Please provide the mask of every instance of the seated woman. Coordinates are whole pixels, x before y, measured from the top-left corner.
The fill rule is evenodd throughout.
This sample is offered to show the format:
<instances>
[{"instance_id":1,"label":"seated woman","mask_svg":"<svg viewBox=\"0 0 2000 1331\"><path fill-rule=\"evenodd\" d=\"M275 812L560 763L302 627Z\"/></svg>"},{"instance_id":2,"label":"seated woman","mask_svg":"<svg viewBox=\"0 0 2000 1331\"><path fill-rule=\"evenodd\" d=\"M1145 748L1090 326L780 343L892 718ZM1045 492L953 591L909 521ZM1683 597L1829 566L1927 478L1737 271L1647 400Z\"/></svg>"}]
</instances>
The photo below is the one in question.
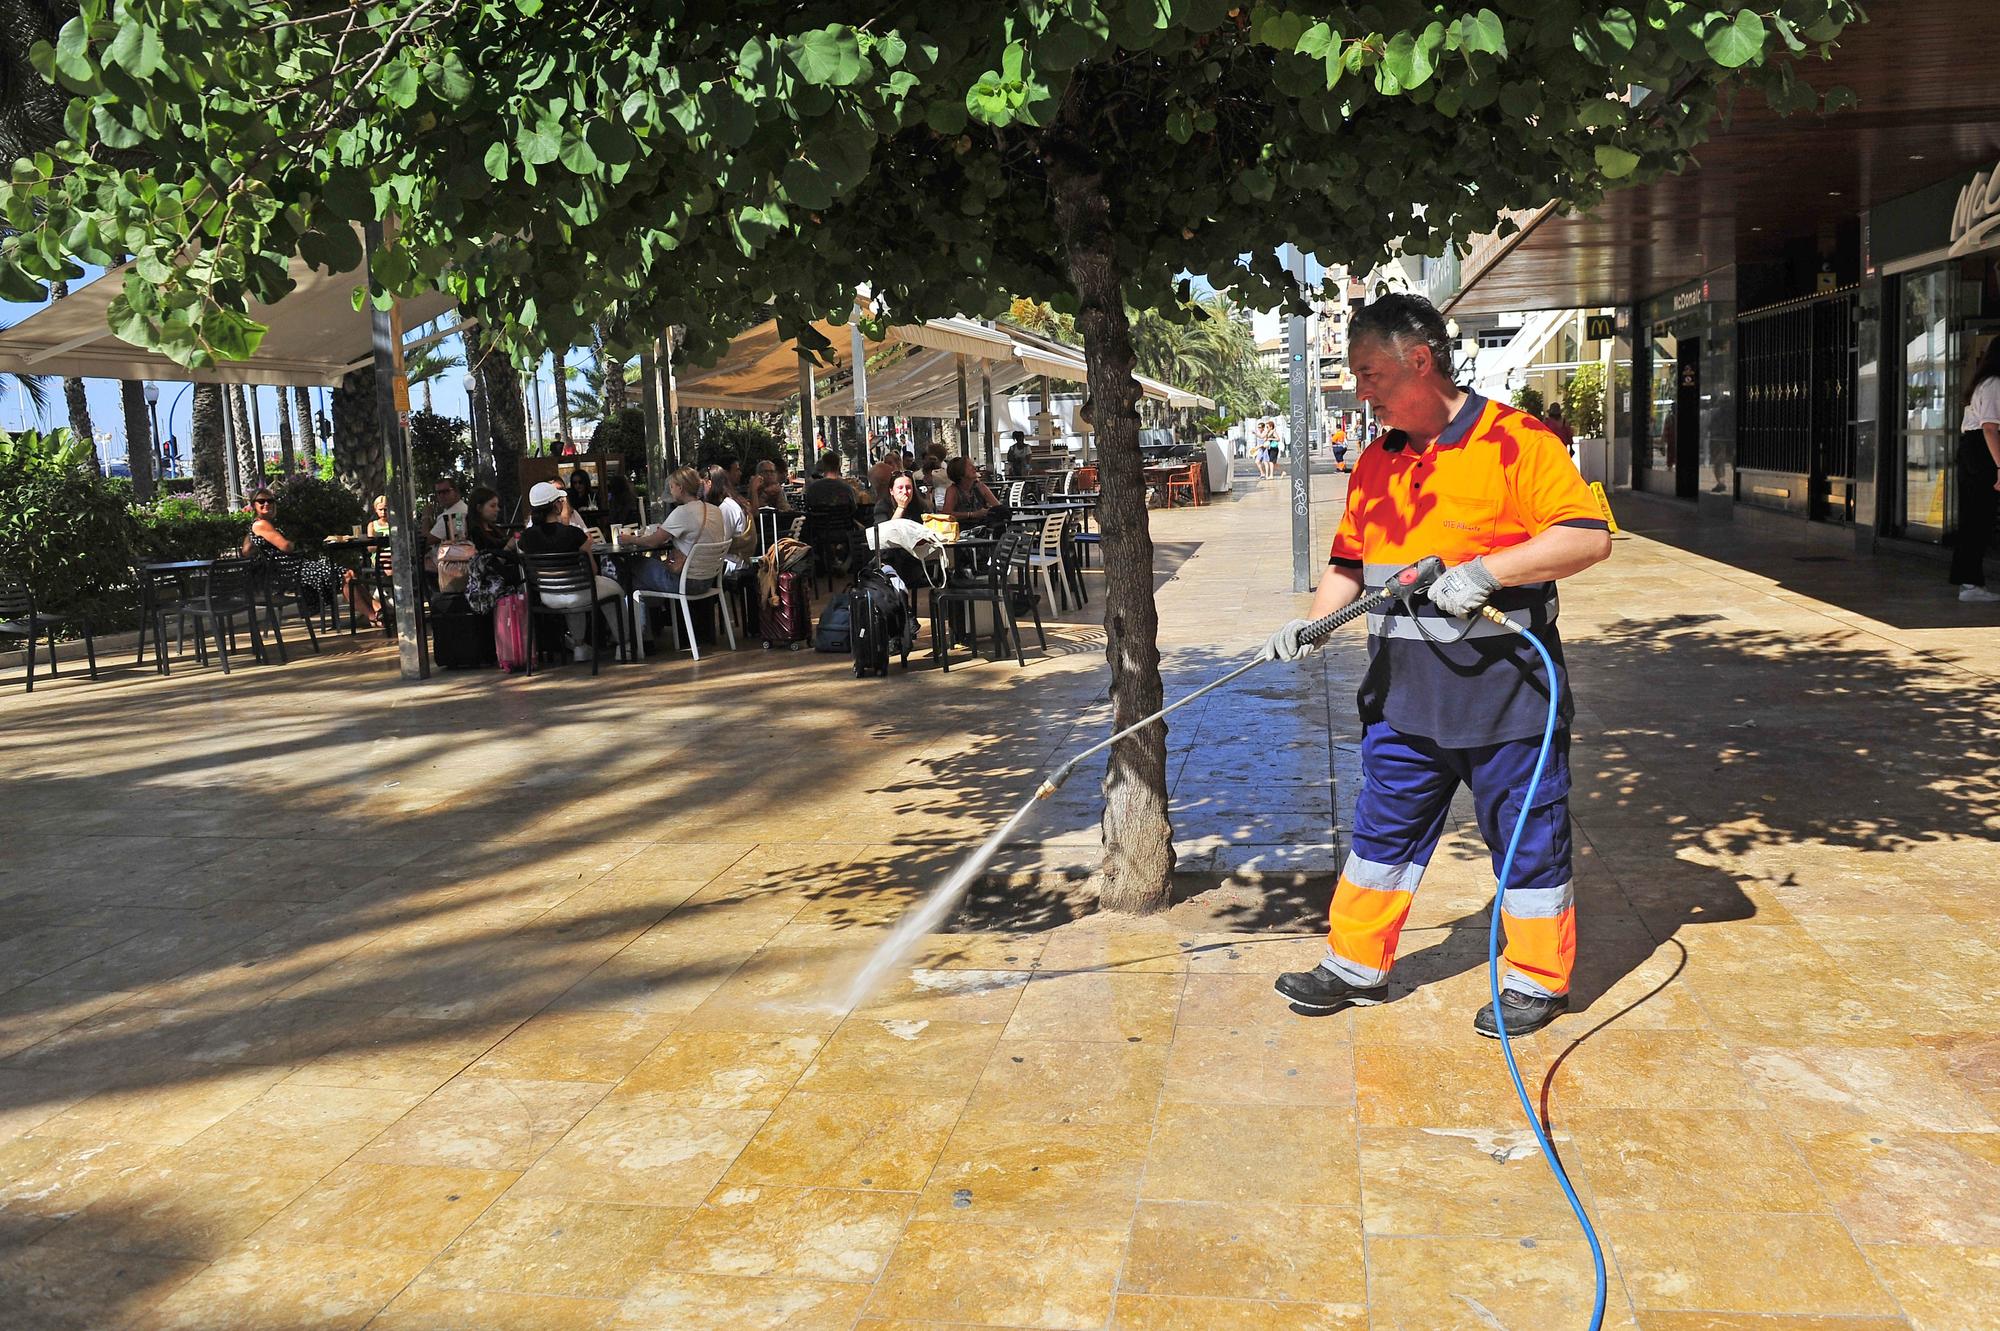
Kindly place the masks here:
<instances>
[{"instance_id":1,"label":"seated woman","mask_svg":"<svg viewBox=\"0 0 2000 1331\"><path fill-rule=\"evenodd\" d=\"M588 472L579 467L573 470L568 479L567 492L571 510L574 514L581 515L595 508L596 502L593 492L594 487Z\"/></svg>"},{"instance_id":2,"label":"seated woman","mask_svg":"<svg viewBox=\"0 0 2000 1331\"><path fill-rule=\"evenodd\" d=\"M366 528L366 533L371 536L386 536L390 534L390 524L388 512L388 501L386 495L376 495L372 501L371 507L372 517Z\"/></svg>"},{"instance_id":3,"label":"seated woman","mask_svg":"<svg viewBox=\"0 0 2000 1331\"><path fill-rule=\"evenodd\" d=\"M637 525L640 521L640 510L638 500L628 480L622 472L611 472L606 476L601 504L602 521L611 525Z\"/></svg>"},{"instance_id":4,"label":"seated woman","mask_svg":"<svg viewBox=\"0 0 2000 1331\"><path fill-rule=\"evenodd\" d=\"M242 555L253 560L289 555L284 572L287 580L309 596L316 606L325 607L345 595L352 613L372 624L379 624L379 614L365 590L358 587L352 573L336 568L325 556L304 557L293 542L281 532L274 522L275 499L272 491L261 486L251 494L252 524L242 546Z\"/></svg>"},{"instance_id":5,"label":"seated woman","mask_svg":"<svg viewBox=\"0 0 2000 1331\"><path fill-rule=\"evenodd\" d=\"M490 487L478 486L468 495L467 538L476 552L468 569L464 594L474 612L487 613L493 610L501 596L519 590L521 579L518 561L514 556L515 534L500 526L500 499Z\"/></svg>"},{"instance_id":6,"label":"seated woman","mask_svg":"<svg viewBox=\"0 0 2000 1331\"><path fill-rule=\"evenodd\" d=\"M991 490L978 476L969 459L963 456L951 458L946 469L948 481L943 508L944 513L964 524L975 524L986 520L997 511L1002 511L1001 503Z\"/></svg>"},{"instance_id":7,"label":"seated woman","mask_svg":"<svg viewBox=\"0 0 2000 1331\"><path fill-rule=\"evenodd\" d=\"M594 552L595 536L588 530L570 524L569 499L563 488L553 482L540 482L531 489L529 500L532 516L531 525L517 537L516 548L524 554ZM570 635L576 659L584 659L588 640L585 614L588 608L580 594L552 595L544 602L550 608L568 612ZM594 579L598 594L623 597L618 582L598 574ZM612 640L622 646L624 630L623 615L612 614Z\"/></svg>"},{"instance_id":8,"label":"seated woman","mask_svg":"<svg viewBox=\"0 0 2000 1331\"><path fill-rule=\"evenodd\" d=\"M894 477L883 496L877 500L873 510L877 522L898 518L917 521L930 512L929 506L918 492L912 477L905 473Z\"/></svg>"},{"instance_id":9,"label":"seated woman","mask_svg":"<svg viewBox=\"0 0 2000 1331\"><path fill-rule=\"evenodd\" d=\"M727 541L732 533L721 509L705 500L706 488L699 474L690 466L675 469L668 477L668 496L675 505L664 523L643 529L635 543L638 547L663 549L662 558L637 561L634 573L634 589L679 593L682 589L682 572L696 545ZM688 592L708 591L714 584L712 579L691 579L685 587Z\"/></svg>"},{"instance_id":10,"label":"seated woman","mask_svg":"<svg viewBox=\"0 0 2000 1331\"><path fill-rule=\"evenodd\" d=\"M500 526L500 499L492 487L476 486L468 496L467 538L479 553L493 553L510 548L518 537Z\"/></svg>"}]
</instances>

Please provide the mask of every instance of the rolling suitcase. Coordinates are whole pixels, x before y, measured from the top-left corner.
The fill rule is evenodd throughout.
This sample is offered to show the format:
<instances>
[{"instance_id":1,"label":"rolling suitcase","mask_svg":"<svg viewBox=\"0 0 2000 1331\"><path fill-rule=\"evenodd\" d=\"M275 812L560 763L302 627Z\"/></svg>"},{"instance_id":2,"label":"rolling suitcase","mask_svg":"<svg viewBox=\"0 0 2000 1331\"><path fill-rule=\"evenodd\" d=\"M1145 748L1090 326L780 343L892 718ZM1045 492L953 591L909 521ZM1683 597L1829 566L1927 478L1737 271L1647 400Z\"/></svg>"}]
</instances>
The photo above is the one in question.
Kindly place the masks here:
<instances>
[{"instance_id":1,"label":"rolling suitcase","mask_svg":"<svg viewBox=\"0 0 2000 1331\"><path fill-rule=\"evenodd\" d=\"M519 593L512 593L498 598L493 619L495 655L499 668L510 673L525 670L528 665L527 612L525 596Z\"/></svg>"},{"instance_id":2,"label":"rolling suitcase","mask_svg":"<svg viewBox=\"0 0 2000 1331\"><path fill-rule=\"evenodd\" d=\"M812 634L810 587L805 572L782 572L776 575L777 603L760 603L758 630L766 647L788 646L794 647L805 642Z\"/></svg>"}]
</instances>

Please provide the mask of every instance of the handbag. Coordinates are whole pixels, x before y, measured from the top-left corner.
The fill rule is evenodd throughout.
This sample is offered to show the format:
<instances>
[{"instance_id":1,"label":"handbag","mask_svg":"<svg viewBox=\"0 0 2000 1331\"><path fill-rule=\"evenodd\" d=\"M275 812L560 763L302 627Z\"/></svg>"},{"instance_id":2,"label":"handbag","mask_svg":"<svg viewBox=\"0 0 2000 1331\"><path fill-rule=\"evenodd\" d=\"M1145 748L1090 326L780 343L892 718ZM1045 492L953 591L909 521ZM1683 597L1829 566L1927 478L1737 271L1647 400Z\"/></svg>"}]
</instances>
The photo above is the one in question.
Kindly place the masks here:
<instances>
[{"instance_id":1,"label":"handbag","mask_svg":"<svg viewBox=\"0 0 2000 1331\"><path fill-rule=\"evenodd\" d=\"M453 541L441 545L437 550L436 564L440 590L451 591L463 590L471 564L477 554L476 546L466 541Z\"/></svg>"}]
</instances>

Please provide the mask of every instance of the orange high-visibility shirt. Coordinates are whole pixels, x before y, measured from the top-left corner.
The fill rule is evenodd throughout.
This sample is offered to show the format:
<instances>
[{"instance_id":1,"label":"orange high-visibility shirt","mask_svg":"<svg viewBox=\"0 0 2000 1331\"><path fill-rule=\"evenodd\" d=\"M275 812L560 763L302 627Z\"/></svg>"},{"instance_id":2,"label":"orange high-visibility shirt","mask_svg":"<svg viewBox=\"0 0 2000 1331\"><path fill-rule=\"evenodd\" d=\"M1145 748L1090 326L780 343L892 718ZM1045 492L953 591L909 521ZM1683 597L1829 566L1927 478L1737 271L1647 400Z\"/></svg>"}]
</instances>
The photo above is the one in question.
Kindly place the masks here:
<instances>
[{"instance_id":1,"label":"orange high-visibility shirt","mask_svg":"<svg viewBox=\"0 0 2000 1331\"><path fill-rule=\"evenodd\" d=\"M1449 567L1526 541L1555 525L1606 528L1594 500L1562 443L1541 422L1517 410L1472 394L1430 447L1414 450L1400 431L1388 432L1364 450L1351 477L1344 514L1332 544L1331 563L1360 569L1367 587L1381 587L1394 572L1426 555L1437 555ZM1464 640L1447 644L1432 637L1456 637L1466 622L1443 616L1424 601L1415 620L1402 613L1370 617L1370 666L1358 696L1363 721L1386 721L1403 733L1422 735L1450 747L1469 747L1540 735L1545 717L1549 685L1537 656L1517 636L1475 617ZM1561 666L1554 583L1504 588L1491 603L1540 637ZM1561 700L1565 722L1571 711L1566 686Z\"/></svg>"}]
</instances>

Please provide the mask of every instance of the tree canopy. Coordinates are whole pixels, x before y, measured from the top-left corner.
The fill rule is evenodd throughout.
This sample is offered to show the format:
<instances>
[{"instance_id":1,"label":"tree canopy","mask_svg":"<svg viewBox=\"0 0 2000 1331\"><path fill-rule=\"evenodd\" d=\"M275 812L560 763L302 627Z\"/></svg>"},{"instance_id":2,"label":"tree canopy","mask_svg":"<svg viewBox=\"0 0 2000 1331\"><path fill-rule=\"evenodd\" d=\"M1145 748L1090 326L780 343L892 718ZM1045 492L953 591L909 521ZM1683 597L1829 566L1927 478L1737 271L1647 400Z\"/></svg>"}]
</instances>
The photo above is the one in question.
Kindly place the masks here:
<instances>
[{"instance_id":1,"label":"tree canopy","mask_svg":"<svg viewBox=\"0 0 2000 1331\"><path fill-rule=\"evenodd\" d=\"M1588 208L1606 188L1681 165L1703 134L1727 79L1740 77L1782 110L1820 107L1788 57L1821 51L1856 13L1851 0L1785 0L1756 10L1680 0L1494 0L1490 6L1396 0L1367 4L1232 4L1225 0L1080 0L852 9L827 3L606 4L599 0L404 0L357 6L245 0L88 0L35 61L72 94L64 143L17 163L0 201L17 235L0 247L0 294L22 300L84 263L134 262L112 317L117 333L190 363L248 355L259 337L245 302L282 296L292 255L338 269L359 259L358 221L394 216L399 242L374 268L381 286L405 292L440 284L519 348L573 345L616 302L634 339L678 322L696 356L770 306L794 329L814 317L845 317L855 280L871 280L895 317L1001 312L1007 291L1076 308L1050 205L1050 169L1066 154L1118 163L1105 182L1127 304L1166 309L1186 271L1268 308L1290 292L1273 252L1284 240L1363 269L1399 243L1427 252L1503 225L1501 212L1557 199Z\"/></svg>"}]
</instances>

